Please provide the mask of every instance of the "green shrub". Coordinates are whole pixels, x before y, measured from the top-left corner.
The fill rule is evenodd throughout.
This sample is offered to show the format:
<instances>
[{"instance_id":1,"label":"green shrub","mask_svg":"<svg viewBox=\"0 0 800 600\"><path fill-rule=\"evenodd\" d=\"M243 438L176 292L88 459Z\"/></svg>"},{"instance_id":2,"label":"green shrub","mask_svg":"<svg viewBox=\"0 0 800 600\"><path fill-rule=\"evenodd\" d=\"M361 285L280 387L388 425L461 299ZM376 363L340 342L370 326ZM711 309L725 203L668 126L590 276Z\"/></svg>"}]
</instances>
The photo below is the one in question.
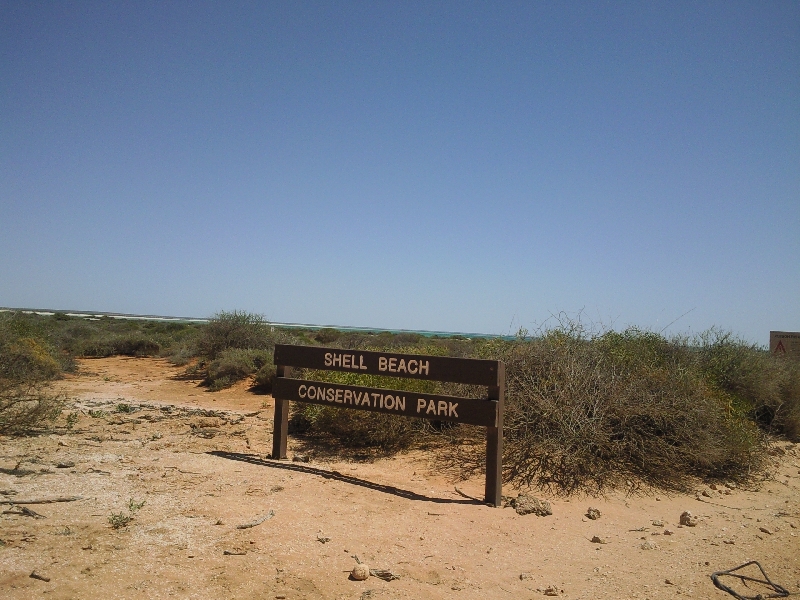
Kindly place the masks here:
<instances>
[{"instance_id":1,"label":"green shrub","mask_svg":"<svg viewBox=\"0 0 800 600\"><path fill-rule=\"evenodd\" d=\"M79 356L98 358L119 355L139 357L157 356L162 348L156 340L145 337L139 332L120 335L111 333L89 338L74 343L73 348Z\"/></svg>"},{"instance_id":2,"label":"green shrub","mask_svg":"<svg viewBox=\"0 0 800 600\"><path fill-rule=\"evenodd\" d=\"M738 414L746 414L768 433L782 435L792 440L800 440L800 362L784 356L773 356L767 351L737 338L731 333L713 329L698 336L694 343L696 358L700 369L711 386L726 400L729 410Z\"/></svg>"},{"instance_id":3,"label":"green shrub","mask_svg":"<svg viewBox=\"0 0 800 600\"><path fill-rule=\"evenodd\" d=\"M323 328L318 330L314 336L314 339L318 342L322 344L329 344L336 341L343 335L341 331L331 328Z\"/></svg>"},{"instance_id":4,"label":"green shrub","mask_svg":"<svg viewBox=\"0 0 800 600\"><path fill-rule=\"evenodd\" d=\"M240 311L227 312L223 311L214 316L204 328L197 342L197 347L200 354L211 360L216 359L219 354L226 350L235 349L251 349L266 350L275 345L270 328L262 316Z\"/></svg>"},{"instance_id":5,"label":"green shrub","mask_svg":"<svg viewBox=\"0 0 800 600\"><path fill-rule=\"evenodd\" d=\"M271 392L275 377L276 377L276 367L271 361L267 364L262 365L255 374L253 383L255 387L263 391Z\"/></svg>"},{"instance_id":6,"label":"green shrub","mask_svg":"<svg viewBox=\"0 0 800 600\"><path fill-rule=\"evenodd\" d=\"M214 360L208 365L205 383L214 391L227 387L258 372L262 368L272 363L272 354L264 350L231 348L220 352Z\"/></svg>"}]
</instances>

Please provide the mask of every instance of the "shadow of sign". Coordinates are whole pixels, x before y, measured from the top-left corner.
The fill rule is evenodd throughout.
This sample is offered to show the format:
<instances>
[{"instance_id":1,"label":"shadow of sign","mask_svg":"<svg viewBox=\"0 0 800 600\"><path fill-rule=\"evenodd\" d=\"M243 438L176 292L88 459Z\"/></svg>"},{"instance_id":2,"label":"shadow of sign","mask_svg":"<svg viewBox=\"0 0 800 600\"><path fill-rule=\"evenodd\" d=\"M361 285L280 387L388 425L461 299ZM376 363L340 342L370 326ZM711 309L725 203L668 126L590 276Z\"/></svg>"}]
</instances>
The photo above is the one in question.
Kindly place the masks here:
<instances>
[{"instance_id":1,"label":"shadow of sign","mask_svg":"<svg viewBox=\"0 0 800 600\"><path fill-rule=\"evenodd\" d=\"M357 486L411 500L443 504L484 505L481 500L437 498L388 485L380 484L341 473L337 471L329 471L322 469L294 463L287 463L286 461L265 459L256 455L238 453L223 451L211 451L207 454L226 459L248 463L256 465L308 474Z\"/></svg>"}]
</instances>

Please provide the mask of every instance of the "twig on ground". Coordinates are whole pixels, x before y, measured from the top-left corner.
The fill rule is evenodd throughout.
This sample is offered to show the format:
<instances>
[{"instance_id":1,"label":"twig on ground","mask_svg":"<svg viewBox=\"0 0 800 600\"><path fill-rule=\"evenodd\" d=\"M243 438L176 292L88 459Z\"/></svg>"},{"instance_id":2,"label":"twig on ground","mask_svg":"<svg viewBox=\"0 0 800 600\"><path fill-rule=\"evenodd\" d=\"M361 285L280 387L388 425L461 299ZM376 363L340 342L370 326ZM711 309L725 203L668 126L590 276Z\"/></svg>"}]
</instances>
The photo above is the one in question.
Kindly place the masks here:
<instances>
[{"instance_id":1,"label":"twig on ground","mask_svg":"<svg viewBox=\"0 0 800 600\"><path fill-rule=\"evenodd\" d=\"M45 516L38 513L24 506L15 506L10 510L6 510L1 514L14 514L28 516L35 518L46 518Z\"/></svg>"},{"instance_id":2,"label":"twig on ground","mask_svg":"<svg viewBox=\"0 0 800 600\"><path fill-rule=\"evenodd\" d=\"M275 513L273 510L270 510L267 515L249 523L242 524L235 527L238 529L245 529L254 527L261 524L261 523L274 517Z\"/></svg>"},{"instance_id":3,"label":"twig on ground","mask_svg":"<svg viewBox=\"0 0 800 600\"><path fill-rule=\"evenodd\" d=\"M20 505L25 504L43 504L63 502L69 502L83 500L83 496L72 496L70 497L60 497L49 499L12 500L0 500L0 504Z\"/></svg>"},{"instance_id":4,"label":"twig on ground","mask_svg":"<svg viewBox=\"0 0 800 600\"><path fill-rule=\"evenodd\" d=\"M479 499L471 496L465 493L456 486L454 486L455 491L460 495L465 498L473 500L480 501Z\"/></svg>"}]
</instances>

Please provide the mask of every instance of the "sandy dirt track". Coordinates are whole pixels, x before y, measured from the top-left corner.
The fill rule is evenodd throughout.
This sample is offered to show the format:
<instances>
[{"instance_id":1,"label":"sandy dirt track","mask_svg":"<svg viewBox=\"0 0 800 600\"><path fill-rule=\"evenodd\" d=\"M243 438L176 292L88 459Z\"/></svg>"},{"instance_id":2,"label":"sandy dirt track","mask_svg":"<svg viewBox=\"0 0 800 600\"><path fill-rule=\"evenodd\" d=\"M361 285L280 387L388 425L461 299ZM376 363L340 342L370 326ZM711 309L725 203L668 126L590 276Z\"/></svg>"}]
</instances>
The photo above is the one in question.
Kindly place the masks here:
<instances>
[{"instance_id":1,"label":"sandy dirt track","mask_svg":"<svg viewBox=\"0 0 800 600\"><path fill-rule=\"evenodd\" d=\"M697 494L563 499L532 490L533 495L551 501L553 516L518 515L512 508L495 509L464 496L481 497L484 482L479 478L455 484L434 470L430 453L415 452L373 461L356 453L324 459L301 441L290 439L290 456L303 456L310 461L271 461L272 398L249 393L244 384L212 395L164 360L113 358L80 361L79 373L59 383L72 397L70 409L79 415L70 431L62 419L55 433L0 441L0 560L0 598L261 598L265 599L542 598L554 593L566 598L733 598L713 586L709 574L757 559L774 581L796 593L800 590L800 445L776 443L770 477L752 489L709 488L698 481ZM356 557L374 569L390 570L399 579L354 581L347 578ZM30 517L11 501L77 496L78 501L22 505L45 518ZM679 516L687 509L700 519L696 527L679 527ZM133 516L128 525L114 530L108 518ZM584 515L590 506L601 510L595 521ZM254 527L238 528L267 516L275 514ZM117 412L120 403L132 406L133 412Z\"/></svg>"}]
</instances>

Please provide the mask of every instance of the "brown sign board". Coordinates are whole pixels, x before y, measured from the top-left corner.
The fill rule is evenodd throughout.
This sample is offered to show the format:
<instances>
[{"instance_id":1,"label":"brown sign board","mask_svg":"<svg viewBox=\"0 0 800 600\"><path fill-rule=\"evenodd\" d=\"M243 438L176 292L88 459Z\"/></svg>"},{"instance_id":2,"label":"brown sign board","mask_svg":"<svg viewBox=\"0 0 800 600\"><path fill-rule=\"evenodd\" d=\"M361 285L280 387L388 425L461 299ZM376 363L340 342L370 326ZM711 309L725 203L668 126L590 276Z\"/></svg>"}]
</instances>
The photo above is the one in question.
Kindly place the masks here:
<instances>
[{"instance_id":1,"label":"brown sign board","mask_svg":"<svg viewBox=\"0 0 800 600\"><path fill-rule=\"evenodd\" d=\"M505 386L505 366L501 361L392 353L279 344L275 346L274 361L277 371L273 389L275 404L272 458L285 459L287 455L289 401L298 401L349 409L364 410L402 416L477 425L486 427L486 467L485 502L500 507L502 500L502 473L503 421ZM326 370L487 386L487 399L478 399L428 394L381 388L373 388L291 378L292 367L316 370Z\"/></svg>"},{"instance_id":2,"label":"brown sign board","mask_svg":"<svg viewBox=\"0 0 800 600\"><path fill-rule=\"evenodd\" d=\"M273 395L275 399L305 402L344 408L386 413L397 416L416 417L430 420L445 421L495 427L497 422L497 403L481 399L472 399L441 395L435 395L379 388L371 388L288 378L277 378L273 387Z\"/></svg>"},{"instance_id":3,"label":"brown sign board","mask_svg":"<svg viewBox=\"0 0 800 600\"><path fill-rule=\"evenodd\" d=\"M789 356L795 358L800 359L800 332L770 331L770 352L774 355L778 355Z\"/></svg>"},{"instance_id":4,"label":"brown sign board","mask_svg":"<svg viewBox=\"0 0 800 600\"><path fill-rule=\"evenodd\" d=\"M344 371L362 374L379 375L490 386L498 386L498 361L475 359L467 359L435 356L413 355L368 351L335 349L319 347L284 345L275 345L274 364L322 370Z\"/></svg>"}]
</instances>

